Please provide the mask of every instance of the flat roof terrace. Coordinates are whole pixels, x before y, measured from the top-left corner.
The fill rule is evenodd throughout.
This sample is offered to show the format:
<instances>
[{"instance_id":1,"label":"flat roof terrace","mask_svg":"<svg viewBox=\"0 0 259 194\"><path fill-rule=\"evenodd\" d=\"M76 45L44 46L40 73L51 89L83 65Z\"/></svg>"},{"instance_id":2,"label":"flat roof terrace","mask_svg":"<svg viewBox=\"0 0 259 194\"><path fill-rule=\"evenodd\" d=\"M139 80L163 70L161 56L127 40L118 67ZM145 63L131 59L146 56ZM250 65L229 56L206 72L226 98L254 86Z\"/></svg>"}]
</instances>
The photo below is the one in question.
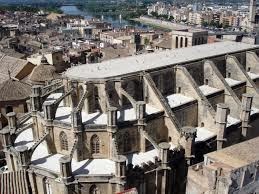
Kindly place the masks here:
<instances>
[{"instance_id":1,"label":"flat roof terrace","mask_svg":"<svg viewBox=\"0 0 259 194\"><path fill-rule=\"evenodd\" d=\"M141 55L133 56L105 61L100 63L92 64L86 64L70 68L66 71L64 76L71 79L84 80L99 80L111 78L115 78L127 75L134 74L145 71L153 70L163 68L169 66L205 59L223 55L246 51L259 48L259 46L242 43L232 42L219 42L217 43L200 45L198 46L183 48L173 50L154 53L150 53Z\"/></svg>"},{"instance_id":2,"label":"flat roof terrace","mask_svg":"<svg viewBox=\"0 0 259 194\"><path fill-rule=\"evenodd\" d=\"M206 157L215 162L219 162L227 165L234 168L239 168L249 164L253 162L255 162L259 160L259 154L258 150L259 142L259 137L252 139L235 145L228 147L224 149L213 152L206 154Z\"/></svg>"}]
</instances>

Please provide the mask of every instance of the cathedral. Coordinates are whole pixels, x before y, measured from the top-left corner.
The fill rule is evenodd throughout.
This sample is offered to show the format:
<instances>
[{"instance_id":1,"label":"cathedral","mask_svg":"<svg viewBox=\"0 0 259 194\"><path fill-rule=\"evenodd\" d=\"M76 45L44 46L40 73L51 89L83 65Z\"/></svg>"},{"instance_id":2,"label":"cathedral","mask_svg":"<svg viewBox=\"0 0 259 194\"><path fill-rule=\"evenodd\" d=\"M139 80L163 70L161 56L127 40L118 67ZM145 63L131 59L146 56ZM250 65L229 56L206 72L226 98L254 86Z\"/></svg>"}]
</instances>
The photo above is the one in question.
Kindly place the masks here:
<instances>
[{"instance_id":1,"label":"cathedral","mask_svg":"<svg viewBox=\"0 0 259 194\"><path fill-rule=\"evenodd\" d=\"M180 194L186 192L187 175L191 168L205 159L204 155L251 139L259 135L259 67L259 46L241 43L231 42L221 42L213 44L208 44L111 60L94 64L88 64L71 67L60 77L55 77L45 82L33 82L30 98L27 102L29 113L18 119L14 112L8 113L8 126L0 130L0 134L9 171L0 175L0 193L39 194L63 193L68 194L114 194L135 192L141 194ZM237 191L242 189L228 182L224 185ZM221 186L221 193L225 193L225 187ZM47 63L43 56L42 63ZM216 156L209 155L210 159Z\"/></svg>"}]
</instances>

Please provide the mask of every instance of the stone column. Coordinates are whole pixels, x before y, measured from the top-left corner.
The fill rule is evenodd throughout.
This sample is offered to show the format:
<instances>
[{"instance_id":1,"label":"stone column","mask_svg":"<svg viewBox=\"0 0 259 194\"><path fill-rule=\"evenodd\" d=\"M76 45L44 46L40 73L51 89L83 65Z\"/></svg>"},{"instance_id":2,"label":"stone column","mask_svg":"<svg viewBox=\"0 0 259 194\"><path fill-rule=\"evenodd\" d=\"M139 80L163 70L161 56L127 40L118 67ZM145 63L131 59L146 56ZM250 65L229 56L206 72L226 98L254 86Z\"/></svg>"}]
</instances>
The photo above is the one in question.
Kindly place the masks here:
<instances>
[{"instance_id":1,"label":"stone column","mask_svg":"<svg viewBox=\"0 0 259 194\"><path fill-rule=\"evenodd\" d=\"M0 130L3 128L1 118L2 116L0 112Z\"/></svg>"},{"instance_id":2,"label":"stone column","mask_svg":"<svg viewBox=\"0 0 259 194\"><path fill-rule=\"evenodd\" d=\"M126 157L122 155L119 155L114 159L115 163L115 175L116 177L125 178L126 174L126 162L127 158Z\"/></svg>"},{"instance_id":3,"label":"stone column","mask_svg":"<svg viewBox=\"0 0 259 194\"><path fill-rule=\"evenodd\" d=\"M31 102L29 98L27 101L26 99L26 103L28 112L31 112Z\"/></svg>"},{"instance_id":4,"label":"stone column","mask_svg":"<svg viewBox=\"0 0 259 194\"><path fill-rule=\"evenodd\" d=\"M74 130L74 131L79 132L77 131L82 131L82 118L81 111L77 110L78 109L73 109L71 113L71 120L72 126Z\"/></svg>"},{"instance_id":5,"label":"stone column","mask_svg":"<svg viewBox=\"0 0 259 194\"><path fill-rule=\"evenodd\" d=\"M7 163L7 164L9 171L13 171L14 169L14 163L13 158L10 152L9 153L9 149L12 145L13 144L11 140L11 134L9 128L6 127L1 130L0 131L1 137L1 141L3 148L3 149Z\"/></svg>"},{"instance_id":6,"label":"stone column","mask_svg":"<svg viewBox=\"0 0 259 194\"><path fill-rule=\"evenodd\" d=\"M28 174L31 187L32 194L37 194L38 193L36 180L36 176L34 172L32 172L34 171L30 169L26 170L28 171Z\"/></svg>"},{"instance_id":7,"label":"stone column","mask_svg":"<svg viewBox=\"0 0 259 194\"><path fill-rule=\"evenodd\" d=\"M71 113L71 119L72 127L74 131L74 137L77 141L77 147L75 148L74 157L77 160L75 161L79 161L83 160L84 156L83 155L83 127L81 111L77 110L78 109L73 109Z\"/></svg>"},{"instance_id":8,"label":"stone column","mask_svg":"<svg viewBox=\"0 0 259 194\"><path fill-rule=\"evenodd\" d=\"M115 153L117 149L117 140L116 136L117 128L117 108L115 107L110 107L108 108L107 117L107 130L109 133L109 142L110 140L109 147L109 158L111 158L115 157L116 154Z\"/></svg>"},{"instance_id":9,"label":"stone column","mask_svg":"<svg viewBox=\"0 0 259 194\"><path fill-rule=\"evenodd\" d=\"M169 174L168 174L170 169L168 165L169 161L169 152L170 144L166 142L164 142L159 144L159 149L160 153L159 155L161 162L160 169L162 172L163 173L158 173L162 175L161 180L161 194L167 194L168 192L169 186L168 188L169 180Z\"/></svg>"},{"instance_id":10,"label":"stone column","mask_svg":"<svg viewBox=\"0 0 259 194\"><path fill-rule=\"evenodd\" d=\"M8 119L8 124L10 132L11 131L15 131L17 128L17 122L16 113L15 112L11 112L6 115Z\"/></svg>"},{"instance_id":11,"label":"stone column","mask_svg":"<svg viewBox=\"0 0 259 194\"><path fill-rule=\"evenodd\" d=\"M64 93L68 93L66 92L70 91L69 82L67 79L63 79L64 91ZM70 105L71 100L70 99L70 95L69 95L63 99L63 102L65 107L69 107Z\"/></svg>"},{"instance_id":12,"label":"stone column","mask_svg":"<svg viewBox=\"0 0 259 194\"><path fill-rule=\"evenodd\" d=\"M250 116L252 105L253 99L253 95L249 94L243 94L242 97L242 103L241 108L240 119L242 123L242 131L241 138L244 140L246 140L248 136L248 130L249 126Z\"/></svg>"},{"instance_id":13,"label":"stone column","mask_svg":"<svg viewBox=\"0 0 259 194\"><path fill-rule=\"evenodd\" d=\"M31 161L30 160L30 156L29 151L27 146L19 146L15 148L18 153L18 165L19 169L27 169Z\"/></svg>"},{"instance_id":14,"label":"stone column","mask_svg":"<svg viewBox=\"0 0 259 194\"><path fill-rule=\"evenodd\" d=\"M41 97L41 89L42 87L38 85L33 85L35 86L32 86L31 102L31 106L33 111L36 111L41 110L41 102L42 104L41 100L42 102Z\"/></svg>"},{"instance_id":15,"label":"stone column","mask_svg":"<svg viewBox=\"0 0 259 194\"><path fill-rule=\"evenodd\" d=\"M41 98L41 86L37 85L33 86L32 87L32 94L30 96L31 112L31 114L33 122L33 137L34 139L38 139L39 137L38 129L37 118L37 111L40 111L42 107L41 106L42 101Z\"/></svg>"},{"instance_id":16,"label":"stone column","mask_svg":"<svg viewBox=\"0 0 259 194\"><path fill-rule=\"evenodd\" d=\"M78 86L78 82L74 80L72 80L71 83L71 87L73 90L71 94L71 99L72 103L71 104L72 108L78 107L77 106L79 102L79 95Z\"/></svg>"},{"instance_id":17,"label":"stone column","mask_svg":"<svg viewBox=\"0 0 259 194\"><path fill-rule=\"evenodd\" d=\"M57 152L53 142L54 141L53 126L53 121L55 118L55 106L53 102L49 102L47 101L43 103L44 118L45 122L45 132L49 133L50 134L46 137L46 141L48 145L48 152L49 154Z\"/></svg>"},{"instance_id":18,"label":"stone column","mask_svg":"<svg viewBox=\"0 0 259 194\"><path fill-rule=\"evenodd\" d=\"M143 101L140 101L136 102L136 106L135 104L136 110L136 118L139 120L144 119L146 112L146 103Z\"/></svg>"},{"instance_id":19,"label":"stone column","mask_svg":"<svg viewBox=\"0 0 259 194\"><path fill-rule=\"evenodd\" d=\"M124 189L124 187L126 183L125 179L126 177L126 162L127 158L126 157L122 155L119 155L114 159L115 163L115 176L117 180L116 182L117 184L117 192L123 191Z\"/></svg>"},{"instance_id":20,"label":"stone column","mask_svg":"<svg viewBox=\"0 0 259 194\"><path fill-rule=\"evenodd\" d=\"M219 150L223 148L224 146L224 141L226 141L225 136L226 131L227 119L229 113L229 109L227 105L222 103L218 104L217 105L216 119L217 133L217 150Z\"/></svg>"},{"instance_id":21,"label":"stone column","mask_svg":"<svg viewBox=\"0 0 259 194\"><path fill-rule=\"evenodd\" d=\"M71 160L70 160L69 156L64 156L59 159L60 167L60 175L62 179L62 181L64 184L65 189L64 190L64 194L69 194L69 183L74 181L74 178L72 174Z\"/></svg>"},{"instance_id":22,"label":"stone column","mask_svg":"<svg viewBox=\"0 0 259 194\"><path fill-rule=\"evenodd\" d=\"M53 102L52 102L47 101L43 103L43 107L44 117L45 120L52 121L54 118L55 117L54 113L54 109L53 105L54 106Z\"/></svg>"},{"instance_id":23,"label":"stone column","mask_svg":"<svg viewBox=\"0 0 259 194\"><path fill-rule=\"evenodd\" d=\"M195 140L197 133L197 129L196 129L192 127L183 127L181 133L183 134L181 135L185 137L185 147L184 145L185 151L185 156L187 161L187 165L189 165L190 166L192 162L192 158L196 157L194 156Z\"/></svg>"},{"instance_id":24,"label":"stone column","mask_svg":"<svg viewBox=\"0 0 259 194\"><path fill-rule=\"evenodd\" d=\"M12 146L11 135L9 128L5 128L0 131L1 135L1 141L3 142L1 142L3 147L6 148L10 148L8 147Z\"/></svg>"},{"instance_id":25,"label":"stone column","mask_svg":"<svg viewBox=\"0 0 259 194\"><path fill-rule=\"evenodd\" d=\"M108 107L107 118L107 124L109 128L113 128L117 126L117 108L115 107L110 107L109 109Z\"/></svg>"},{"instance_id":26,"label":"stone column","mask_svg":"<svg viewBox=\"0 0 259 194\"><path fill-rule=\"evenodd\" d=\"M68 182L72 180L73 178L72 172L71 161L69 157L70 156L64 156L59 159L60 167L60 175L62 178L64 182Z\"/></svg>"},{"instance_id":27,"label":"stone column","mask_svg":"<svg viewBox=\"0 0 259 194\"><path fill-rule=\"evenodd\" d=\"M119 97L118 101L120 102L118 102L121 107L123 103L123 96L120 91L121 87L121 85L122 85L120 81L117 81L113 84L115 84L115 88L118 94L118 99Z\"/></svg>"},{"instance_id":28,"label":"stone column","mask_svg":"<svg viewBox=\"0 0 259 194\"><path fill-rule=\"evenodd\" d=\"M86 89L88 92L87 99L86 97L85 104L85 112L89 114L92 113L96 112L95 111L95 103L94 88L94 84L91 82L87 82L86 85Z\"/></svg>"},{"instance_id":29,"label":"stone column","mask_svg":"<svg viewBox=\"0 0 259 194\"><path fill-rule=\"evenodd\" d=\"M146 107L146 103L143 101L138 101L135 106L136 112L136 118L138 121L138 125L139 141L139 147L141 152L145 152L146 150L146 138L144 137L145 127L146 126L145 121Z\"/></svg>"}]
</instances>

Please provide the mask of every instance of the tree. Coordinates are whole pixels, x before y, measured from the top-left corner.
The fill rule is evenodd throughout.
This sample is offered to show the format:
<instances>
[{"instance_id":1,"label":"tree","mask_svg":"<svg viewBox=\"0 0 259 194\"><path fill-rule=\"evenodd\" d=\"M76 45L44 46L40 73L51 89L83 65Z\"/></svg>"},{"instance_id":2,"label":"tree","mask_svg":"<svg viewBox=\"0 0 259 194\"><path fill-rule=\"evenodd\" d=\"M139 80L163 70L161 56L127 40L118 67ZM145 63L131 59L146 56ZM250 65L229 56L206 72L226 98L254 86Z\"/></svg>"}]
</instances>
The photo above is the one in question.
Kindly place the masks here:
<instances>
[{"instance_id":1,"label":"tree","mask_svg":"<svg viewBox=\"0 0 259 194\"><path fill-rule=\"evenodd\" d=\"M147 38L144 39L144 44L147 45L150 43L149 39Z\"/></svg>"},{"instance_id":2,"label":"tree","mask_svg":"<svg viewBox=\"0 0 259 194\"><path fill-rule=\"evenodd\" d=\"M157 13L152 11L151 14L152 16L157 18L158 16L158 14Z\"/></svg>"},{"instance_id":3,"label":"tree","mask_svg":"<svg viewBox=\"0 0 259 194\"><path fill-rule=\"evenodd\" d=\"M208 25L208 22L204 21L202 22L202 26L207 27L208 27L209 23Z\"/></svg>"}]
</instances>

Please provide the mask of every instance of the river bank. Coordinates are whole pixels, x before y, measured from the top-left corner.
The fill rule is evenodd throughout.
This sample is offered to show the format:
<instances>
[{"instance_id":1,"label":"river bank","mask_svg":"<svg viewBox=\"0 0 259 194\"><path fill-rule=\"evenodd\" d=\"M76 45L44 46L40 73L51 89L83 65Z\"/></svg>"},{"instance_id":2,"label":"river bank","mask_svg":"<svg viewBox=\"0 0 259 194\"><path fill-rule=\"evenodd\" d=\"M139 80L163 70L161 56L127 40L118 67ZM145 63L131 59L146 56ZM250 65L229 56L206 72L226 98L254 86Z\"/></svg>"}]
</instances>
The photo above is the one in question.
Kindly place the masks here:
<instances>
[{"instance_id":1,"label":"river bank","mask_svg":"<svg viewBox=\"0 0 259 194\"><path fill-rule=\"evenodd\" d=\"M133 21L140 22L140 23L152 26L156 28L164 29L169 31L174 30L181 30L189 28L189 27L182 24L179 24L171 22L161 20L157 19L149 18L150 17L140 16L142 17L132 19Z\"/></svg>"},{"instance_id":2,"label":"river bank","mask_svg":"<svg viewBox=\"0 0 259 194\"><path fill-rule=\"evenodd\" d=\"M106 15L103 15L103 21L105 21L111 23L113 27L117 28L121 28L127 26L133 26L137 28L144 29L149 29L149 27L136 21L123 19L123 18L118 15L110 14L107 13ZM99 18L101 19L102 15L100 13L96 13L85 10L81 10L79 9L75 6L63 6L59 8L63 11L64 14L69 15L78 15L82 16L86 19Z\"/></svg>"}]
</instances>

